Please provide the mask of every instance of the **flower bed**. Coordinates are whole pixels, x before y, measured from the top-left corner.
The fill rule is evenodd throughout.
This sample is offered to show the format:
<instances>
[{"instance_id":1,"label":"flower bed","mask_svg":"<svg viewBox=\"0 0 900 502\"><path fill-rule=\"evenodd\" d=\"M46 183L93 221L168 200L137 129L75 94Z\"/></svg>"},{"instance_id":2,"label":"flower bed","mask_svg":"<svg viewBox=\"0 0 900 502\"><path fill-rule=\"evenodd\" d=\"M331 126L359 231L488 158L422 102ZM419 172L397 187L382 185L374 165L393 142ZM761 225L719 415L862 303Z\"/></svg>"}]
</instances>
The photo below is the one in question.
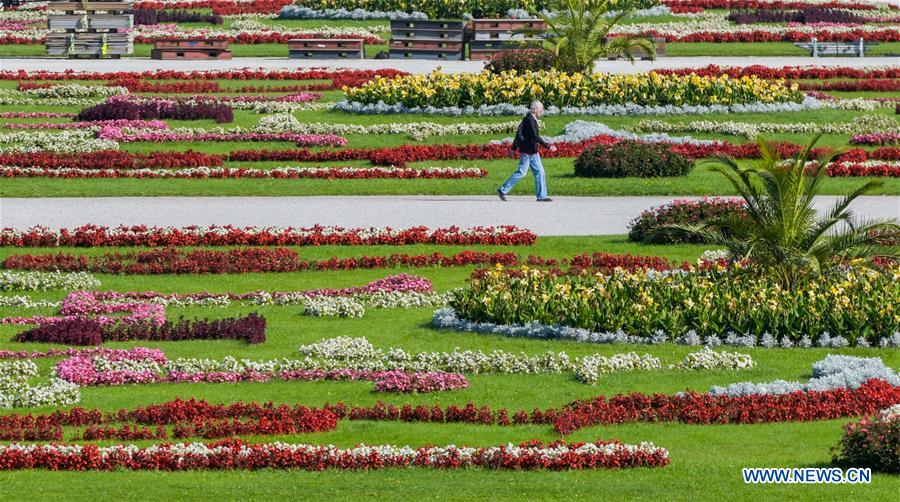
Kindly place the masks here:
<instances>
[{"instance_id":1,"label":"flower bed","mask_svg":"<svg viewBox=\"0 0 900 502\"><path fill-rule=\"evenodd\" d=\"M0 271L0 291L26 291L67 290L74 290L96 288L102 284L91 274L80 272L70 273L55 271L45 272L23 271Z\"/></svg>"},{"instance_id":2,"label":"flower bed","mask_svg":"<svg viewBox=\"0 0 900 502\"><path fill-rule=\"evenodd\" d=\"M245 444L239 440L228 440L220 443L187 443L140 448L133 445L124 445L101 447L90 445L22 445L0 446L0 464L6 470L40 469L81 471L88 470L144 470L159 471L293 469L320 471L325 469L364 470L418 467L444 470L476 467L493 470L555 470L644 467L663 466L669 464L668 451L648 443L635 446L614 442L576 443L569 445L558 442L545 447L539 441L487 448L448 447L397 447L389 445L359 446L352 449L342 449L332 446L275 443L269 444Z\"/></svg>"},{"instance_id":3,"label":"flower bed","mask_svg":"<svg viewBox=\"0 0 900 502\"><path fill-rule=\"evenodd\" d=\"M2 262L5 268L31 270L89 271L116 274L204 274L282 272L290 272L308 270L344 270L393 268L398 266L415 267L451 267L481 264L514 264L519 261L515 253L496 253L465 251L452 255L437 253L421 255L396 254L388 256L365 256L350 258L334 258L317 261L302 260L296 252L287 248L236 249L226 251L208 250L181 251L176 248L165 248L159 250L131 253L112 253L90 256L65 253L38 255L12 255Z\"/></svg>"},{"instance_id":4,"label":"flower bed","mask_svg":"<svg viewBox=\"0 0 900 502\"><path fill-rule=\"evenodd\" d=\"M233 113L230 107L223 104L201 103L184 103L171 100L157 100L151 103L140 103L122 96L122 99L108 99L104 102L81 111L75 119L81 121L100 121L121 119L132 120L164 119L181 120L191 120L210 119L220 123L233 122Z\"/></svg>"},{"instance_id":5,"label":"flower bed","mask_svg":"<svg viewBox=\"0 0 900 502\"><path fill-rule=\"evenodd\" d=\"M0 324L51 324L62 321L68 321L80 319L90 319L102 325L121 323L126 324L148 324L158 326L165 322L165 307L161 305L136 301L126 301L111 295L104 295L87 291L75 291L66 296L61 303L60 316L8 317L0 318Z\"/></svg>"},{"instance_id":6,"label":"flower bed","mask_svg":"<svg viewBox=\"0 0 900 502\"><path fill-rule=\"evenodd\" d=\"M873 145L891 145L900 144L900 133L896 132L878 132L880 133L859 134L853 136L850 140L850 144Z\"/></svg>"},{"instance_id":7,"label":"flower bed","mask_svg":"<svg viewBox=\"0 0 900 502\"><path fill-rule=\"evenodd\" d=\"M249 344L264 343L266 322L264 318L256 314L250 314L245 317L214 320L180 320L176 322L168 321L158 326L146 323L134 324L126 324L118 323L103 325L95 320L83 318L64 320L42 325L36 328L18 333L13 340L19 342L56 343L70 345L99 345L105 342L144 340L167 341L225 339L242 340Z\"/></svg>"},{"instance_id":8,"label":"flower bed","mask_svg":"<svg viewBox=\"0 0 900 502\"><path fill-rule=\"evenodd\" d=\"M86 247L117 246L194 246L253 245L266 246L277 245L308 246L333 245L402 245L419 244L478 245L532 245L537 238L533 232L513 226L459 228L453 227L431 229L422 226L399 230L388 228L351 229L329 226L319 226L306 228L284 227L267 227L201 226L174 227L122 226L113 228L94 225L86 225L78 228L55 230L38 226L23 230L4 228L0 231L0 247L54 247L63 246Z\"/></svg>"},{"instance_id":9,"label":"flower bed","mask_svg":"<svg viewBox=\"0 0 900 502\"><path fill-rule=\"evenodd\" d=\"M172 169L92 169L20 167L9 166L0 168L0 178L12 177L75 178L83 179L103 178L159 179L163 178L186 179L459 179L482 178L489 174L485 169L474 167L430 167L418 169L414 168L378 167L365 168L347 167L282 167L262 169L252 168L211 168L203 167Z\"/></svg>"},{"instance_id":10,"label":"flower bed","mask_svg":"<svg viewBox=\"0 0 900 502\"><path fill-rule=\"evenodd\" d=\"M299 369L302 363L291 363L286 360L251 363L245 362L239 363L232 358L227 358L216 366L210 361L196 362L177 360L170 363L162 352L157 349L134 348L126 350L98 350L80 353L57 363L54 373L58 378L82 386L137 384L164 382L172 383L266 382L274 378L287 381L373 381L375 392L423 393L468 388L468 382L463 375L443 372L417 372L409 373L398 370L367 370L345 369L332 370L310 369Z\"/></svg>"},{"instance_id":11,"label":"flower bed","mask_svg":"<svg viewBox=\"0 0 900 502\"><path fill-rule=\"evenodd\" d=\"M850 268L830 272L791 291L784 290L767 274L733 267L717 270L666 273L617 271L610 275L558 275L538 270L524 270L521 274L509 275L499 268L472 279L470 287L458 293L450 304L465 320L503 324L525 324L535 322L545 325L559 324L570 327L610 333L621 331L630 336L671 340L684 336L699 339L727 335L750 338L754 344L770 333L772 346L779 340L782 344L810 346L824 337L837 346L890 344L900 330L899 318L886 306L900 303L900 284L892 277L899 272L896 264L881 270ZM841 334L832 338L829 333Z\"/></svg>"},{"instance_id":12,"label":"flower bed","mask_svg":"<svg viewBox=\"0 0 900 502\"><path fill-rule=\"evenodd\" d=\"M38 368L34 362L26 360L0 363L0 408L54 406L66 406L79 402L80 396L77 385L53 377L48 384L29 385L29 379L38 376Z\"/></svg>"},{"instance_id":13,"label":"flower bed","mask_svg":"<svg viewBox=\"0 0 900 502\"><path fill-rule=\"evenodd\" d=\"M15 81L31 81L50 82L74 80L83 81L147 81L170 80L193 82L198 81L227 80L245 81L252 80L332 80L332 87L315 90L339 89L344 86L355 87L376 77L393 78L407 73L393 69L364 70L342 69L331 70L323 68L299 69L277 69L273 70L261 68L255 69L244 68L242 69L202 70L186 71L155 69L138 72L123 71L115 72L75 72L59 72L42 70L27 72L0 71L0 80Z\"/></svg>"},{"instance_id":14,"label":"flower bed","mask_svg":"<svg viewBox=\"0 0 900 502\"><path fill-rule=\"evenodd\" d=\"M363 103L401 104L405 106L462 107L511 103L515 105L527 105L534 100L539 99L547 106L623 105L627 103L645 106L731 104L799 102L803 99L799 92L779 81L769 82L753 77L734 79L726 76L714 77L697 77L665 76L653 73L636 75L582 74L566 74L553 71L529 72L519 75L514 73L448 74L436 72L426 75L403 76L391 79L377 78L359 87L344 89L348 100Z\"/></svg>"},{"instance_id":15,"label":"flower bed","mask_svg":"<svg viewBox=\"0 0 900 502\"><path fill-rule=\"evenodd\" d=\"M900 448L900 403L880 411L875 417L865 418L858 422L844 425L844 435L839 443L833 450L833 463L843 467L868 468L877 471L895 474L900 474L900 455L896 455Z\"/></svg>"},{"instance_id":16,"label":"flower bed","mask_svg":"<svg viewBox=\"0 0 900 502\"><path fill-rule=\"evenodd\" d=\"M664 229L654 230L658 226L676 224L694 224L714 218L741 216L745 215L745 206L742 200L734 198L704 198L694 200L679 200L646 210L629 223L628 240L650 244L697 243L704 243L703 239L698 236L670 231Z\"/></svg>"},{"instance_id":17,"label":"flower bed","mask_svg":"<svg viewBox=\"0 0 900 502\"><path fill-rule=\"evenodd\" d=\"M159 151L145 154L109 150L105 151L79 153L70 155L60 155L46 152L17 154L0 154L0 166L17 166L24 169L41 169L45 170L62 169L89 170L87 169L108 170L147 169L158 168L184 168L210 166L221 166L224 160L223 156L206 154L190 150L182 152L174 151Z\"/></svg>"}]
</instances>

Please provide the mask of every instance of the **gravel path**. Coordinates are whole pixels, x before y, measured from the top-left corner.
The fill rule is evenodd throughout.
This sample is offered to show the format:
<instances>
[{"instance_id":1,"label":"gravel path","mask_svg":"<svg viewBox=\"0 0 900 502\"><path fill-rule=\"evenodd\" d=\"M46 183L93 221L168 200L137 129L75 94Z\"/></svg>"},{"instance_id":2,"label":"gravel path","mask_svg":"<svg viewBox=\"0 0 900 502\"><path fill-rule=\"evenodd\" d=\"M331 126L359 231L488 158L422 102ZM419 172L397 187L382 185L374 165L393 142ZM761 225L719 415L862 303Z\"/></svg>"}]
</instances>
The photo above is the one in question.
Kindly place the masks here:
<instances>
[{"instance_id":1,"label":"gravel path","mask_svg":"<svg viewBox=\"0 0 900 502\"><path fill-rule=\"evenodd\" d=\"M251 57L220 61L159 61L142 58L128 58L120 60L74 60L50 58L14 58L0 59L0 71L35 70L62 71L69 69L79 71L140 71L156 69L179 70L221 69L234 68L265 68L270 69L318 67L368 69L393 68L413 73L428 73L439 67L446 72L478 72L484 63L476 61L375 60L292 60L285 58L267 58ZM775 67L804 65L861 67L900 64L900 57L875 57L857 58L845 57L823 58L799 57L663 57L656 61L638 61L633 64L623 61L598 61L596 67L597 71L616 73L641 73L652 69L698 67L714 64L721 66L741 66L762 65Z\"/></svg>"},{"instance_id":2,"label":"gravel path","mask_svg":"<svg viewBox=\"0 0 900 502\"><path fill-rule=\"evenodd\" d=\"M536 203L532 197L514 196L506 203L489 196L393 196L341 197L326 196L322 197L211 197L67 198L0 199L0 227L26 228L37 224L53 228L72 227L90 223L105 225L134 224L184 226L189 225L231 224L240 226L265 225L288 226L336 225L350 227L389 226L399 228L421 225L432 227L512 224L530 229L541 235L600 235L625 233L629 221L648 208L672 201L675 197L555 197L553 203ZM868 196L857 199L852 208L858 216L866 218L900 218L900 196ZM822 197L816 200L819 210L829 207L837 197Z\"/></svg>"}]
</instances>

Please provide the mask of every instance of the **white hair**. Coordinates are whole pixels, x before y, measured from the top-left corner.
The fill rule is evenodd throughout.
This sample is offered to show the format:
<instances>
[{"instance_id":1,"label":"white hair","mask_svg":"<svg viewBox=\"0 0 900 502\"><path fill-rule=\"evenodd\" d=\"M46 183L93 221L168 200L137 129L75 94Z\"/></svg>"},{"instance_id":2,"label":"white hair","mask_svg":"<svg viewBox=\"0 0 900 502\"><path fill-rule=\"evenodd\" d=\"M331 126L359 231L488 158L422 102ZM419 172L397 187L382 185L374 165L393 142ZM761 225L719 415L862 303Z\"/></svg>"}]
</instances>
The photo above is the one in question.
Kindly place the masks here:
<instances>
[{"instance_id":1,"label":"white hair","mask_svg":"<svg viewBox=\"0 0 900 502\"><path fill-rule=\"evenodd\" d=\"M531 103L529 110L533 112L539 109L543 109L545 107L544 106L541 102L536 100Z\"/></svg>"}]
</instances>

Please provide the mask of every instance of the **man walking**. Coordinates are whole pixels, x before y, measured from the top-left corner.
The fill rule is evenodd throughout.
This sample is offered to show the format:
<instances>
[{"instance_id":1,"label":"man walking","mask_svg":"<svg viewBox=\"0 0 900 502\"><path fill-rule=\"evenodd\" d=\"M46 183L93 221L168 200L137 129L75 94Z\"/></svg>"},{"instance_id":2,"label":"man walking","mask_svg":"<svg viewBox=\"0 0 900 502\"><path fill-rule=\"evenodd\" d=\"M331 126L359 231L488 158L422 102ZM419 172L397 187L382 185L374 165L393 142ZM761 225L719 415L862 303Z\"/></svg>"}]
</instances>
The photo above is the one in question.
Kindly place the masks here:
<instances>
[{"instance_id":1,"label":"man walking","mask_svg":"<svg viewBox=\"0 0 900 502\"><path fill-rule=\"evenodd\" d=\"M537 121L545 111L543 105L540 101L536 101L531 104L529 113L526 114L519 126L511 150L511 156L517 149L520 155L518 167L497 191L500 200L507 201L506 196L518 182L526 177L526 170L529 166L535 177L535 189L538 202L549 202L553 200L548 197L544 170L538 150L539 145L547 148L552 152L557 150L555 146L551 145L540 136Z\"/></svg>"}]
</instances>

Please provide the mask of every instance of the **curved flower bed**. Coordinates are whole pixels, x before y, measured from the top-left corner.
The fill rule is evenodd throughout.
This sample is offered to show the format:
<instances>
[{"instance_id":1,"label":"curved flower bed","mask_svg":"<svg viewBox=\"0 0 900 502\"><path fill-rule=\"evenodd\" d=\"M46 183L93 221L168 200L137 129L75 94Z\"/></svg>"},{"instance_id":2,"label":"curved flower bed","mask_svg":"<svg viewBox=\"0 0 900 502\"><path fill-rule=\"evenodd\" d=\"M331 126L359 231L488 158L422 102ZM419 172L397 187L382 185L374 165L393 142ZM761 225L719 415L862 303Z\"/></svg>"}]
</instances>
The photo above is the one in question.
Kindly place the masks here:
<instances>
[{"instance_id":1,"label":"curved flower bed","mask_svg":"<svg viewBox=\"0 0 900 502\"><path fill-rule=\"evenodd\" d=\"M4 470L41 469L82 471L87 470L150 470L157 471L292 469L319 471L326 469L359 470L418 467L444 470L476 467L494 470L555 470L644 467L663 466L669 464L668 451L648 443L635 446L612 442L582 443L552 443L546 447L538 441L520 444L485 448L472 448L451 446L414 448L385 445L345 449L329 446L278 443L266 444L245 444L238 440L229 440L218 443L187 443L141 448L131 445L101 447L89 445L20 445L0 446L0 464Z\"/></svg>"},{"instance_id":2,"label":"curved flower bed","mask_svg":"<svg viewBox=\"0 0 900 502\"><path fill-rule=\"evenodd\" d=\"M50 382L46 384L31 385L29 381L33 378L38 376L38 367L33 361L25 360L0 363L0 408L54 406L65 406L77 403L80 399L80 394L77 385L57 378L51 378Z\"/></svg>"},{"instance_id":3,"label":"curved flower bed","mask_svg":"<svg viewBox=\"0 0 900 502\"><path fill-rule=\"evenodd\" d=\"M729 334L761 342L767 333L771 346L780 338L782 344L809 346L824 337L837 346L890 344L900 331L900 317L894 314L892 306L900 303L900 284L895 280L900 268L894 263L880 270L853 267L831 272L787 292L766 274L740 269L739 265L689 272L615 271L610 275L559 275L535 269L511 275L499 267L473 278L469 288L458 292L450 304L464 320L502 324L556 324L585 330L615 333L621 331L631 336L672 340L684 336L698 339ZM543 298L537 305L534 297ZM841 334L832 339L831 333Z\"/></svg>"},{"instance_id":4,"label":"curved flower bed","mask_svg":"<svg viewBox=\"0 0 900 502\"><path fill-rule=\"evenodd\" d=\"M713 77L684 77L673 75L664 76L654 73L630 75L590 74L567 74L553 71L514 73L447 74L436 72L426 75L401 76L391 79L377 78L359 87L344 89L348 100L363 103L401 104L405 106L462 107L511 103L517 105L527 105L534 100L539 99L547 106L623 105L627 103L645 106L731 104L798 102L802 101L802 94L779 81L770 82L754 77L731 78L727 76Z\"/></svg>"},{"instance_id":5,"label":"curved flower bed","mask_svg":"<svg viewBox=\"0 0 900 502\"><path fill-rule=\"evenodd\" d=\"M303 246L338 245L407 245L411 244L490 245L532 245L537 238L533 232L513 226L475 227L464 229L453 227L431 229L422 226L399 230L388 228L351 229L331 226L319 226L306 228L284 227L269 227L199 226L175 227L121 226L115 228L93 225L87 225L77 228L56 230L38 226L23 230L4 228L0 231L0 247L36 247L167 246L280 245Z\"/></svg>"},{"instance_id":6,"label":"curved flower bed","mask_svg":"<svg viewBox=\"0 0 900 502\"><path fill-rule=\"evenodd\" d=\"M126 152L114 150L78 153L70 155L62 155L45 152L18 154L0 154L0 165L7 166L19 166L23 168L46 169L100 169L115 170L165 168L183 168L209 166L221 166L224 160L223 156L206 154L189 150L185 152L174 152L159 151L146 154Z\"/></svg>"},{"instance_id":7,"label":"curved flower bed","mask_svg":"<svg viewBox=\"0 0 900 502\"><path fill-rule=\"evenodd\" d=\"M132 71L98 72L83 71L59 72L42 70L26 72L0 71L0 80L13 81L32 81L49 82L74 80L81 81L151 81L166 80L189 81L233 80L241 81L254 80L330 80L334 85L328 89L339 89L344 86L354 87L379 76L390 78L407 74L394 69L361 70L347 69L304 68L292 69L270 69L260 68L256 69L242 68L243 69L195 70L188 71L155 69L136 72Z\"/></svg>"},{"instance_id":8,"label":"curved flower bed","mask_svg":"<svg viewBox=\"0 0 900 502\"><path fill-rule=\"evenodd\" d=\"M60 316L10 317L0 318L0 324L50 324L62 321L70 321L82 319L90 319L101 325L120 323L125 324L148 324L156 326L162 325L166 320L164 306L145 302L131 301L124 301L111 295L105 295L87 291L76 291L67 295L61 303Z\"/></svg>"}]
</instances>

